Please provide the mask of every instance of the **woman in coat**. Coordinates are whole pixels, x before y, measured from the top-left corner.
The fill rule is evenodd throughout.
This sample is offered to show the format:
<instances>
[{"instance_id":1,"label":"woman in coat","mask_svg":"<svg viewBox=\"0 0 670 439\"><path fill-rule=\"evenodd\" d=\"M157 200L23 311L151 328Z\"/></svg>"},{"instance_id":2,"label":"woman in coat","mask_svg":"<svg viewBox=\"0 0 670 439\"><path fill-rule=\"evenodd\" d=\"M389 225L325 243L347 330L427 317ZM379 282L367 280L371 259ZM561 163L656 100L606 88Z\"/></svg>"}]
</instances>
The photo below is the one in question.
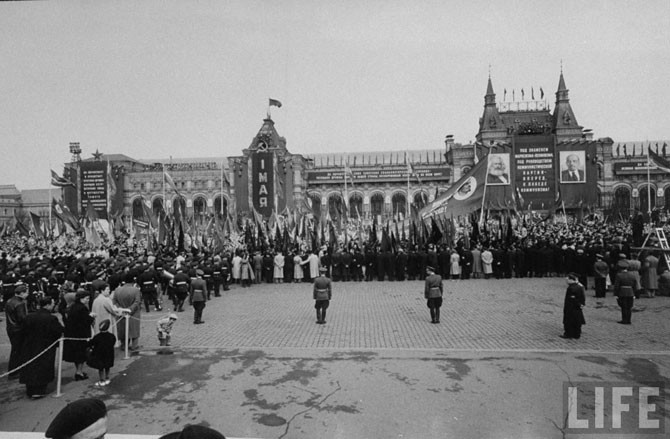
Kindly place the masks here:
<instances>
[{"instance_id":1,"label":"woman in coat","mask_svg":"<svg viewBox=\"0 0 670 439\"><path fill-rule=\"evenodd\" d=\"M29 314L26 318L23 328L24 338L20 351L20 357L22 365L41 353L61 337L63 333L63 327L56 316L52 312L54 301L52 297L46 296L39 299L39 309L34 313ZM19 382L26 385L27 396L35 399L43 397L46 393L46 386L55 379L55 360L57 343L47 351L25 366L20 371Z\"/></svg>"},{"instance_id":2,"label":"woman in coat","mask_svg":"<svg viewBox=\"0 0 670 439\"><path fill-rule=\"evenodd\" d=\"M572 339L579 339L581 335L581 326L585 324L585 321L582 309L585 305L585 294L583 285L578 282L579 275L576 273L571 273L567 275L567 282L568 286L565 294L563 316L564 334L560 336L561 338Z\"/></svg>"},{"instance_id":3,"label":"woman in coat","mask_svg":"<svg viewBox=\"0 0 670 439\"><path fill-rule=\"evenodd\" d=\"M66 315L64 336L67 338L76 338L82 340L65 340L64 344L63 357L63 361L74 363L76 367L75 376L76 381L87 379L88 375L82 371L87 358L86 349L88 340L91 336L92 325L95 320L95 316L89 312L88 305L90 298L90 294L85 290L81 289L76 292L75 301L68 310Z\"/></svg>"},{"instance_id":4,"label":"woman in coat","mask_svg":"<svg viewBox=\"0 0 670 439\"><path fill-rule=\"evenodd\" d=\"M302 282L303 276L304 276L303 271L302 262L303 262L302 258L299 253L296 253L293 259L294 267L294 282Z\"/></svg>"},{"instance_id":5,"label":"woman in coat","mask_svg":"<svg viewBox=\"0 0 670 439\"><path fill-rule=\"evenodd\" d=\"M99 331L99 323L105 320L109 320L111 324L108 331L118 339L117 325L117 321L123 314L123 312L131 312L127 309L120 308L114 305L110 296L111 295L109 284L100 280L98 283L94 282L94 289L98 294L92 304L91 311L96 316L96 320L93 326L93 335L96 335ZM120 323L125 324L122 320Z\"/></svg>"},{"instance_id":6,"label":"woman in coat","mask_svg":"<svg viewBox=\"0 0 670 439\"><path fill-rule=\"evenodd\" d=\"M452 279L459 279L461 274L460 256L455 249L450 256L450 274Z\"/></svg>"},{"instance_id":7,"label":"woman in coat","mask_svg":"<svg viewBox=\"0 0 670 439\"><path fill-rule=\"evenodd\" d=\"M274 257L274 271L273 275L275 283L282 283L284 276L284 269L285 259L280 249Z\"/></svg>"},{"instance_id":8,"label":"woman in coat","mask_svg":"<svg viewBox=\"0 0 670 439\"><path fill-rule=\"evenodd\" d=\"M240 274L241 282L242 286L250 286L255 279L254 272L250 264L249 256L246 250L241 257L240 270Z\"/></svg>"},{"instance_id":9,"label":"woman in coat","mask_svg":"<svg viewBox=\"0 0 670 439\"><path fill-rule=\"evenodd\" d=\"M659 260L652 252L646 255L643 253L641 273L641 283L647 294L650 298L655 296L658 289L658 268Z\"/></svg>"}]
</instances>

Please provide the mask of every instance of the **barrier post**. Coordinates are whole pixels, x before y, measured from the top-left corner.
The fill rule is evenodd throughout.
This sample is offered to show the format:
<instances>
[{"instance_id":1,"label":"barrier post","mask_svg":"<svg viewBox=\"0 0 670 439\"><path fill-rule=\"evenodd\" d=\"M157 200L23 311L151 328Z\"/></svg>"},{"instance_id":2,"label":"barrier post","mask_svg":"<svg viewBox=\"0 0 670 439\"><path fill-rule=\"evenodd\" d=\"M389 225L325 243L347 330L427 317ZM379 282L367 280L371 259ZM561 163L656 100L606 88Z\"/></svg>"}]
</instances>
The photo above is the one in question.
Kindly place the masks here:
<instances>
[{"instance_id":1,"label":"barrier post","mask_svg":"<svg viewBox=\"0 0 670 439\"><path fill-rule=\"evenodd\" d=\"M125 344L124 342L125 355L124 359L128 359L130 358L129 353L129 345L128 347L129 339L129 322L130 316L129 314L125 314Z\"/></svg>"},{"instance_id":2,"label":"barrier post","mask_svg":"<svg viewBox=\"0 0 670 439\"><path fill-rule=\"evenodd\" d=\"M57 382L56 393L53 397L59 397L62 395L61 390L62 368L63 358L63 353L64 339L62 336L59 341L58 350L58 361Z\"/></svg>"}]
</instances>

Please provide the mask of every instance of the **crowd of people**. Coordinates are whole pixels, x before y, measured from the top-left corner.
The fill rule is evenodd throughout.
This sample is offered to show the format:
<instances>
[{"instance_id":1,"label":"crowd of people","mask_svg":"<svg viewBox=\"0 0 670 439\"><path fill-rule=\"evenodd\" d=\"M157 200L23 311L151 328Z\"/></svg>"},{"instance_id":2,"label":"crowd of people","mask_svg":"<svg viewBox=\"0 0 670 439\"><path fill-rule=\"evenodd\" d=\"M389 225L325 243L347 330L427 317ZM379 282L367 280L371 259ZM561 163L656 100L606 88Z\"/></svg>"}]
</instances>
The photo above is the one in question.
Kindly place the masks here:
<instances>
[{"instance_id":1,"label":"crowd of people","mask_svg":"<svg viewBox=\"0 0 670 439\"><path fill-rule=\"evenodd\" d=\"M503 239L500 233L483 234L474 239L464 235L454 242L401 243L394 248L382 250L379 244L352 241L334 246L254 249L241 244L216 254L203 248L179 252L171 248L163 248L156 252L119 240L97 249L87 248L85 240L72 239L65 247L27 240L16 236L1 241L0 272L7 331L11 345L8 376L25 384L28 397L39 398L46 394L46 387L54 378L54 342L65 336L63 360L75 364L74 380L88 380L85 365L98 370L97 386L107 386L116 348L139 351L141 314L170 308L171 314L156 321L156 334L160 346L169 346L172 326L188 302L193 310L193 324L205 324L203 315L207 302L230 288L231 283L247 288L259 283L313 282L318 323L324 324L332 282L392 281L431 280L434 274L443 279L462 280L482 278L504 279L571 275L586 290L591 276L595 279L596 297L604 297L609 284L620 289L618 275L624 265L638 281L632 295L654 297L657 293L670 291L670 275L653 236L645 246L653 250L639 253L632 248L633 235L630 223L610 224L591 222L579 224L539 222ZM439 306L435 307L436 300L429 300L432 323L439 323ZM19 367L46 349L48 354L25 366ZM629 299L621 299L622 309L630 310ZM118 323L127 316L127 325ZM631 323L625 314L621 321Z\"/></svg>"}]
</instances>

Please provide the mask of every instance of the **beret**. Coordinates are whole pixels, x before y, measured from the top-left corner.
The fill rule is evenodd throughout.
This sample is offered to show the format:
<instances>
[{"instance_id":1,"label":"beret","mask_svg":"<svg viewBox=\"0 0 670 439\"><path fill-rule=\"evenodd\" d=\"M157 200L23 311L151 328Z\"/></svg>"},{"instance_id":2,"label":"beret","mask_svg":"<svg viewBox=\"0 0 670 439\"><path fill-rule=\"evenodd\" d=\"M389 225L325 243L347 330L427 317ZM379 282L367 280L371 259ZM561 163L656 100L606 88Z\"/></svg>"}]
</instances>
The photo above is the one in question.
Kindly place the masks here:
<instances>
[{"instance_id":1,"label":"beret","mask_svg":"<svg viewBox=\"0 0 670 439\"><path fill-rule=\"evenodd\" d=\"M107 411L106 407L103 401L93 398L85 398L73 402L64 407L55 417L47 429L45 435L47 438L60 439L67 439L82 431L93 424L100 419L106 417Z\"/></svg>"},{"instance_id":2,"label":"beret","mask_svg":"<svg viewBox=\"0 0 670 439\"><path fill-rule=\"evenodd\" d=\"M111 324L110 320L108 319L104 319L106 320L101 321L99 325L100 332L101 331L107 331L109 328Z\"/></svg>"},{"instance_id":3,"label":"beret","mask_svg":"<svg viewBox=\"0 0 670 439\"><path fill-rule=\"evenodd\" d=\"M205 275L204 274L204 271L200 269L197 269L196 271L196 275L201 276Z\"/></svg>"},{"instance_id":4,"label":"beret","mask_svg":"<svg viewBox=\"0 0 670 439\"><path fill-rule=\"evenodd\" d=\"M84 298L89 296L89 292L83 289L79 289L76 291L76 295L75 298L78 299Z\"/></svg>"},{"instance_id":5,"label":"beret","mask_svg":"<svg viewBox=\"0 0 670 439\"><path fill-rule=\"evenodd\" d=\"M94 291L100 291L105 289L108 285L108 283L102 280L98 279L96 279L91 284Z\"/></svg>"},{"instance_id":6,"label":"beret","mask_svg":"<svg viewBox=\"0 0 670 439\"><path fill-rule=\"evenodd\" d=\"M160 437L159 439L225 439L225 436L215 430L208 427L197 425L188 425L180 432L176 432L165 435Z\"/></svg>"},{"instance_id":7,"label":"beret","mask_svg":"<svg viewBox=\"0 0 670 439\"><path fill-rule=\"evenodd\" d=\"M426 270L429 270L434 272L436 270L431 266L426 266Z\"/></svg>"},{"instance_id":8,"label":"beret","mask_svg":"<svg viewBox=\"0 0 670 439\"><path fill-rule=\"evenodd\" d=\"M15 293L19 293L26 292L27 290L27 285L23 284L21 284L16 286L14 291Z\"/></svg>"}]
</instances>

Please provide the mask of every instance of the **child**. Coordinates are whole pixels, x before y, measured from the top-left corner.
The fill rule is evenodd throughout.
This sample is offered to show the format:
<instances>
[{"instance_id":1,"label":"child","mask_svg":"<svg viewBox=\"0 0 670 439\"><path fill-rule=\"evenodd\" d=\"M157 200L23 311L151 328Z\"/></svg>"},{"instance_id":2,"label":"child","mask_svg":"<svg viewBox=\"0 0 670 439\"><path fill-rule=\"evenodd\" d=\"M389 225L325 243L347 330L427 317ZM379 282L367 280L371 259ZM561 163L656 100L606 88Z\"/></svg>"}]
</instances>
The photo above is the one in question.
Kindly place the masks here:
<instances>
[{"instance_id":1,"label":"child","mask_svg":"<svg viewBox=\"0 0 670 439\"><path fill-rule=\"evenodd\" d=\"M93 337L88 343L90 351L90 355L87 361L88 365L93 368L98 369L99 377L99 381L95 383L95 387L102 387L110 384L109 375L109 370L114 364L114 359L115 353L114 348L116 341L116 337L112 334L108 332L111 323L109 319L105 319L99 323L100 332Z\"/></svg>"},{"instance_id":2,"label":"child","mask_svg":"<svg viewBox=\"0 0 670 439\"><path fill-rule=\"evenodd\" d=\"M168 316L168 317L158 320L157 325L158 339L161 346L170 346L170 333L172 329L173 324L177 319L177 315L173 313Z\"/></svg>"}]
</instances>

